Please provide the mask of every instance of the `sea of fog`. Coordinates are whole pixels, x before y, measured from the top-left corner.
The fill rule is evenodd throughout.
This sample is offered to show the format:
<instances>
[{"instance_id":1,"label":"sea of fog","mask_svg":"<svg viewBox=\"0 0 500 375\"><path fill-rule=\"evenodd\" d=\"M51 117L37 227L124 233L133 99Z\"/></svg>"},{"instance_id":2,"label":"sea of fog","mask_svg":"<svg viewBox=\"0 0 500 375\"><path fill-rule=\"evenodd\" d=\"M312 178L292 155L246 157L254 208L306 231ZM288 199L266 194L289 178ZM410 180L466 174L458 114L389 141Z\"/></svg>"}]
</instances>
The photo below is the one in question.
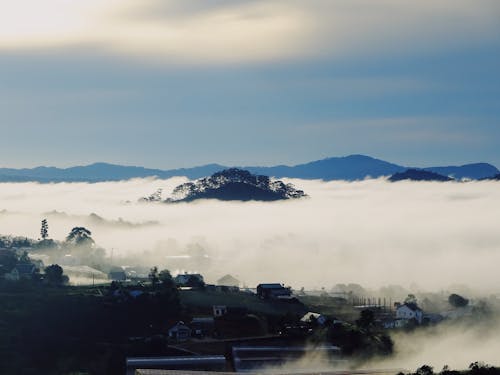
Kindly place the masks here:
<instances>
[{"instance_id":1,"label":"sea of fog","mask_svg":"<svg viewBox=\"0 0 500 375\"><path fill-rule=\"evenodd\" d=\"M337 283L357 283L371 287L393 284L429 289L443 288L458 283L487 292L497 292L500 288L500 274L497 270L500 263L500 182L441 183L433 182L410 182L390 183L382 179L354 182L334 181L286 180L305 191L310 197L304 199L274 202L236 202L202 201L177 204L141 203L137 200L162 187L165 199L174 187L187 180L183 178L160 180L153 178L91 184L85 183L0 183L0 233L38 238L42 218L48 218L50 237L62 241L73 226L84 226L91 230L96 243L107 250L116 262L139 263L177 271L201 271L210 283L228 272L249 286L262 282L282 282L295 288L328 288Z\"/></svg>"}]
</instances>

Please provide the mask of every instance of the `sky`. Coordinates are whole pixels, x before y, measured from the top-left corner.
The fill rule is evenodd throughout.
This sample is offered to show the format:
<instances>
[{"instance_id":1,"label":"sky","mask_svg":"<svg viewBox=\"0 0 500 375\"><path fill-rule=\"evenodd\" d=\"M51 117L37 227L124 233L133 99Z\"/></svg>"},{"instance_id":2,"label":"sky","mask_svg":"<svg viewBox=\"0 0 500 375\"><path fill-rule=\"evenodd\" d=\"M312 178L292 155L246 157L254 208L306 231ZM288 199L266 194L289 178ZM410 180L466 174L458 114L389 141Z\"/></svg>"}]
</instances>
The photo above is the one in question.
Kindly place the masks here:
<instances>
[{"instance_id":1,"label":"sky","mask_svg":"<svg viewBox=\"0 0 500 375\"><path fill-rule=\"evenodd\" d=\"M256 165L293 164L334 156L365 154L401 164L419 166L489 162L500 167L500 4L497 0L301 0L106 0L21 0L0 2L0 167L30 167L40 165L67 166L87 164L98 161L161 168L186 167L214 162L226 165Z\"/></svg>"}]
</instances>

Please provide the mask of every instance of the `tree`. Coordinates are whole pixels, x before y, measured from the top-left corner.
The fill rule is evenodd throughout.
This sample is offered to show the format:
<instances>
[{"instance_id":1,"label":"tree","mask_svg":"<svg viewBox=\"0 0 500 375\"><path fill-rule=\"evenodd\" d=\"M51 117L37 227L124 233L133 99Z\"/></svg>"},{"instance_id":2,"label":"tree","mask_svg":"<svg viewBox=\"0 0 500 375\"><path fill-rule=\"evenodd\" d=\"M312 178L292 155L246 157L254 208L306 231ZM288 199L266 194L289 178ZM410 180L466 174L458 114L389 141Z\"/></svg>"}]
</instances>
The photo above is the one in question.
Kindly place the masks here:
<instances>
[{"instance_id":1,"label":"tree","mask_svg":"<svg viewBox=\"0 0 500 375\"><path fill-rule=\"evenodd\" d=\"M61 285L69 281L69 278L65 275L63 273L63 268L57 264L53 264L45 268L45 274L44 278L45 280L48 284L56 286Z\"/></svg>"},{"instance_id":2,"label":"tree","mask_svg":"<svg viewBox=\"0 0 500 375\"><path fill-rule=\"evenodd\" d=\"M424 365L422 366L416 370L415 374L418 375L432 375L434 374L433 369L434 368L428 365Z\"/></svg>"},{"instance_id":3,"label":"tree","mask_svg":"<svg viewBox=\"0 0 500 375\"><path fill-rule=\"evenodd\" d=\"M205 288L205 284L204 281L197 277L193 275L191 275L188 278L187 282L186 280L186 286L199 289L203 289Z\"/></svg>"},{"instance_id":4,"label":"tree","mask_svg":"<svg viewBox=\"0 0 500 375\"><path fill-rule=\"evenodd\" d=\"M92 247L95 243L91 236L91 231L83 227L74 227L70 232L66 238L66 242L73 245L80 246L84 245Z\"/></svg>"},{"instance_id":5,"label":"tree","mask_svg":"<svg viewBox=\"0 0 500 375\"><path fill-rule=\"evenodd\" d=\"M413 294L408 294L404 301L405 304L413 304L417 305L417 299L415 295Z\"/></svg>"},{"instance_id":6,"label":"tree","mask_svg":"<svg viewBox=\"0 0 500 375\"><path fill-rule=\"evenodd\" d=\"M1 250L0 253L0 275L10 272L16 265L18 261L18 259L15 253L15 252L8 250Z\"/></svg>"},{"instance_id":7,"label":"tree","mask_svg":"<svg viewBox=\"0 0 500 375\"><path fill-rule=\"evenodd\" d=\"M151 268L148 276L150 280L152 286L155 288L159 281L158 273L158 269L155 265L155 267Z\"/></svg>"},{"instance_id":8,"label":"tree","mask_svg":"<svg viewBox=\"0 0 500 375\"><path fill-rule=\"evenodd\" d=\"M368 309L364 309L366 310L362 310L360 314L360 318L356 321L356 325L361 328L367 329L371 327L374 324L375 320L375 316L373 311Z\"/></svg>"},{"instance_id":9,"label":"tree","mask_svg":"<svg viewBox=\"0 0 500 375\"><path fill-rule=\"evenodd\" d=\"M27 251L24 251L22 255L21 255L19 259L19 263L28 264L32 263L31 262L31 259L30 259Z\"/></svg>"},{"instance_id":10,"label":"tree","mask_svg":"<svg viewBox=\"0 0 500 375\"><path fill-rule=\"evenodd\" d=\"M448 302L453 306L456 308L468 306L469 300L457 294L451 294L448 298Z\"/></svg>"},{"instance_id":11,"label":"tree","mask_svg":"<svg viewBox=\"0 0 500 375\"><path fill-rule=\"evenodd\" d=\"M41 230L40 232L42 240L44 240L48 238L48 223L47 219L43 219L41 223Z\"/></svg>"},{"instance_id":12,"label":"tree","mask_svg":"<svg viewBox=\"0 0 500 375\"><path fill-rule=\"evenodd\" d=\"M160 271L158 275L158 278L163 288L168 289L173 289L176 287L173 279L169 271L165 269L161 271Z\"/></svg>"}]
</instances>

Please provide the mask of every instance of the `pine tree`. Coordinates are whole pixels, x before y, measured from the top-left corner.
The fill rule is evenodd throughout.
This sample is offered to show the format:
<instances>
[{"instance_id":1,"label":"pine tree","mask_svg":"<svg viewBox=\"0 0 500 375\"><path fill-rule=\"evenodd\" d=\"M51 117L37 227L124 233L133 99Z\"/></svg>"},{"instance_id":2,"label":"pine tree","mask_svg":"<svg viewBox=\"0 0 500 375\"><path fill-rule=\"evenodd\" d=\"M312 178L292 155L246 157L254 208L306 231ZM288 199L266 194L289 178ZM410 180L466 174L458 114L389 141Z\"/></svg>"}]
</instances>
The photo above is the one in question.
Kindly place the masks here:
<instances>
[{"instance_id":1,"label":"pine tree","mask_svg":"<svg viewBox=\"0 0 500 375\"><path fill-rule=\"evenodd\" d=\"M44 240L48 238L48 224L47 219L43 219L41 223L41 236L42 240Z\"/></svg>"}]
</instances>

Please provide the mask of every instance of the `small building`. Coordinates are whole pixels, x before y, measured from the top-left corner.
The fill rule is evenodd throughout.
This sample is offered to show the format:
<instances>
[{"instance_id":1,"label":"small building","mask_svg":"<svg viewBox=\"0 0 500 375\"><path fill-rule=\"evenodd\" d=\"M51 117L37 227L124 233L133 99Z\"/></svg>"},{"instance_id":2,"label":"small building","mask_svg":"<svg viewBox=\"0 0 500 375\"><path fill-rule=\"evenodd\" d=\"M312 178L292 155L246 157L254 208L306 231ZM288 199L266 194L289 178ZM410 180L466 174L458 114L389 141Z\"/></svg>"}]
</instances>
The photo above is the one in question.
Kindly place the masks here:
<instances>
[{"instance_id":1,"label":"small building","mask_svg":"<svg viewBox=\"0 0 500 375\"><path fill-rule=\"evenodd\" d=\"M299 320L303 323L315 325L316 324L323 326L327 323L328 319L325 315L319 313L309 312L308 312Z\"/></svg>"},{"instance_id":2,"label":"small building","mask_svg":"<svg viewBox=\"0 0 500 375\"><path fill-rule=\"evenodd\" d=\"M403 304L397 305L396 310L396 319L403 319L408 321L414 319L415 319L418 324L422 324L423 318L423 311L414 303L405 303Z\"/></svg>"},{"instance_id":3,"label":"small building","mask_svg":"<svg viewBox=\"0 0 500 375\"><path fill-rule=\"evenodd\" d=\"M5 279L14 281L18 281L22 279L28 279L28 280L33 278L37 271L37 269L34 264L28 263L24 263L26 264L19 264L14 267L10 272L5 274Z\"/></svg>"},{"instance_id":4,"label":"small building","mask_svg":"<svg viewBox=\"0 0 500 375\"><path fill-rule=\"evenodd\" d=\"M210 337L214 336L215 328L215 321L214 317L194 317L190 323L191 331L191 335L197 337L201 338L206 337Z\"/></svg>"},{"instance_id":5,"label":"small building","mask_svg":"<svg viewBox=\"0 0 500 375\"><path fill-rule=\"evenodd\" d=\"M191 329L187 326L186 326L184 322L180 321L177 323L172 327L168 330L168 337L178 342L181 342L186 341L190 338L191 334Z\"/></svg>"},{"instance_id":6,"label":"small building","mask_svg":"<svg viewBox=\"0 0 500 375\"><path fill-rule=\"evenodd\" d=\"M290 288L286 288L283 284L275 283L267 283L265 284L259 284L257 287L257 294L259 298L264 299L287 299L291 298L291 293Z\"/></svg>"},{"instance_id":7,"label":"small building","mask_svg":"<svg viewBox=\"0 0 500 375\"><path fill-rule=\"evenodd\" d=\"M185 274L180 274L174 277L174 281L178 286L185 287L191 287L196 286L202 284L204 284L204 279L202 275L201 274L197 274L183 273Z\"/></svg>"},{"instance_id":8,"label":"small building","mask_svg":"<svg viewBox=\"0 0 500 375\"><path fill-rule=\"evenodd\" d=\"M224 315L227 314L227 306L223 305L214 305L212 306L213 312L213 316L215 317L219 317Z\"/></svg>"},{"instance_id":9,"label":"small building","mask_svg":"<svg viewBox=\"0 0 500 375\"><path fill-rule=\"evenodd\" d=\"M127 276L125 271L122 269L112 269L108 274L108 279L114 281L125 281L127 280Z\"/></svg>"},{"instance_id":10,"label":"small building","mask_svg":"<svg viewBox=\"0 0 500 375\"><path fill-rule=\"evenodd\" d=\"M220 285L216 285L214 289L214 291L218 292L227 293L236 293L240 291L238 286L232 286Z\"/></svg>"},{"instance_id":11,"label":"small building","mask_svg":"<svg viewBox=\"0 0 500 375\"><path fill-rule=\"evenodd\" d=\"M248 310L246 307L242 306L235 306L217 305L213 305L212 307L213 313L213 317L216 318L228 315L227 316L232 318L237 317L243 317L247 315L248 314Z\"/></svg>"},{"instance_id":12,"label":"small building","mask_svg":"<svg viewBox=\"0 0 500 375\"><path fill-rule=\"evenodd\" d=\"M228 274L224 276L217 280L217 285L224 286L228 286L239 287L240 283L241 282L232 276L233 275Z\"/></svg>"}]
</instances>

